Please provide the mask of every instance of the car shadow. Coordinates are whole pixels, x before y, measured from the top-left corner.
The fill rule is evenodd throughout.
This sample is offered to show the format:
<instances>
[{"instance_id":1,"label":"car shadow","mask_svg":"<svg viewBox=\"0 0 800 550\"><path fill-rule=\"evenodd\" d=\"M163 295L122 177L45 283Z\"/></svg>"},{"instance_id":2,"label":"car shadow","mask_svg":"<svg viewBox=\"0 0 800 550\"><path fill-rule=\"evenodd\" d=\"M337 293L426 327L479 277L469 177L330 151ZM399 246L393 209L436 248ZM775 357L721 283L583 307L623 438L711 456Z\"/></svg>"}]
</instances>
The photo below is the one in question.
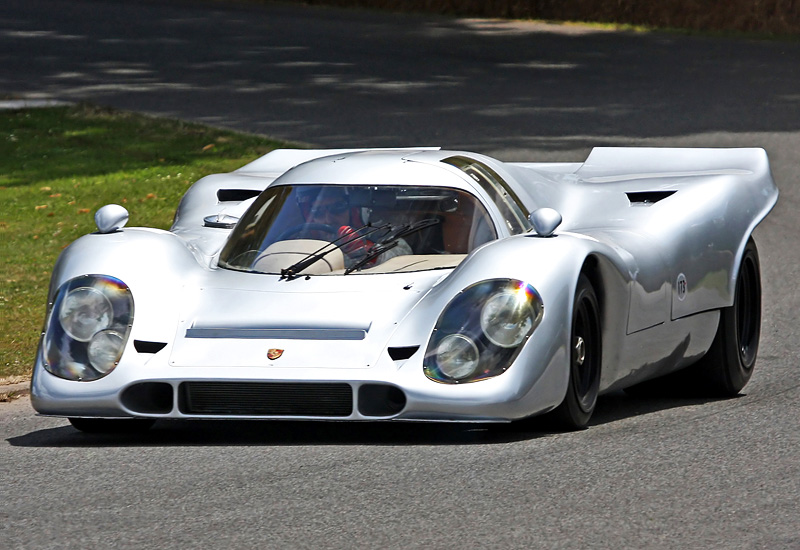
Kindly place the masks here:
<instances>
[{"instance_id":1,"label":"car shadow","mask_svg":"<svg viewBox=\"0 0 800 550\"><path fill-rule=\"evenodd\" d=\"M744 394L726 398L691 395L685 395L677 396L666 393L660 394L631 395L621 390L604 395L599 399L589 427L597 426L622 420L678 408L683 408L729 400L735 400L745 396Z\"/></svg>"},{"instance_id":2,"label":"car shadow","mask_svg":"<svg viewBox=\"0 0 800 550\"><path fill-rule=\"evenodd\" d=\"M127 434L90 434L80 432L70 425L39 430L25 435L6 439L12 446L35 447L177 446L228 446L232 445L259 446L352 445L459 445L501 443L538 436L535 434L514 434L505 430L497 430L498 424L419 422L370 422L234 420L160 420L147 432Z\"/></svg>"},{"instance_id":3,"label":"car shadow","mask_svg":"<svg viewBox=\"0 0 800 550\"><path fill-rule=\"evenodd\" d=\"M546 415L508 424L451 423L437 422L342 422L235 420L160 420L147 432L122 434L89 434L80 432L70 425L43 429L7 439L11 446L40 448L77 447L117 447L232 446L372 445L376 446L429 445L485 445L500 444L558 436L564 432L553 426ZM620 391L600 397L587 432L572 432L573 434L590 433L592 428L626 419L673 409L704 404L720 400L705 398L649 397L632 396Z\"/></svg>"}]
</instances>

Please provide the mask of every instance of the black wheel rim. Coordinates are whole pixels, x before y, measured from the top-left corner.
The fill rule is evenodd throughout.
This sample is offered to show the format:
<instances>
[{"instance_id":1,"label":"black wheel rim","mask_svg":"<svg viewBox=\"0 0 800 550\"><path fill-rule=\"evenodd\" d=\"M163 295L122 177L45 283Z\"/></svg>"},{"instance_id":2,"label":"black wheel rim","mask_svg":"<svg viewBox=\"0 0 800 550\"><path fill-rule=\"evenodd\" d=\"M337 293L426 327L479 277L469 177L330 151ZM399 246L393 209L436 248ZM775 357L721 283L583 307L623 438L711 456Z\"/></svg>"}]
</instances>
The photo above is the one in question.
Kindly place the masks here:
<instances>
[{"instance_id":1,"label":"black wheel rim","mask_svg":"<svg viewBox=\"0 0 800 550\"><path fill-rule=\"evenodd\" d=\"M736 307L736 313L737 346L741 363L744 368L748 369L752 367L756 355L760 329L759 317L760 313L760 295L757 268L751 257L747 256L743 260L737 284L735 303Z\"/></svg>"},{"instance_id":2,"label":"black wheel rim","mask_svg":"<svg viewBox=\"0 0 800 550\"><path fill-rule=\"evenodd\" d=\"M585 295L577 302L576 307L571 355L573 385L578 404L584 413L588 413L593 410L598 394L600 366L600 336L598 316L594 301Z\"/></svg>"}]
</instances>

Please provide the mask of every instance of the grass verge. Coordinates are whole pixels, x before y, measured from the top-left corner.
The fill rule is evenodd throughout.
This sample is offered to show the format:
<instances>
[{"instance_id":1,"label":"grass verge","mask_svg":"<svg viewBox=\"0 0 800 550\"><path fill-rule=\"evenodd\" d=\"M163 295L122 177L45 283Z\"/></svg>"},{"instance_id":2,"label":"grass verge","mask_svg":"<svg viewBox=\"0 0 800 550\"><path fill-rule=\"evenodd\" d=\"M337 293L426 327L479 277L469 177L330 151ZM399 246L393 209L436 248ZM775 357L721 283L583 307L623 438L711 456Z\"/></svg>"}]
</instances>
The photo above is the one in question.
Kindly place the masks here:
<instances>
[{"instance_id":1,"label":"grass verge","mask_svg":"<svg viewBox=\"0 0 800 550\"><path fill-rule=\"evenodd\" d=\"M800 13L797 8L797 0L690 0L661 0L657 2L636 0L573 0L569 2L555 2L547 0L420 0L282 0L287 2L340 7L378 9L399 12L435 13L466 17L484 17L510 19L521 19L558 22L583 21L615 25L631 25L641 29L695 32L731 33L751 38L797 39L800 32ZM255 0L263 2L271 0Z\"/></svg>"},{"instance_id":2,"label":"grass verge","mask_svg":"<svg viewBox=\"0 0 800 550\"><path fill-rule=\"evenodd\" d=\"M45 304L50 272L59 253L73 240L95 230L93 215L98 208L109 203L123 204L130 212L130 225L169 228L179 200L193 182L210 173L229 172L273 149L287 144L263 138L173 120L161 119L84 105L54 108L0 111L0 297L0 379L27 375L31 371L45 312Z\"/></svg>"}]
</instances>

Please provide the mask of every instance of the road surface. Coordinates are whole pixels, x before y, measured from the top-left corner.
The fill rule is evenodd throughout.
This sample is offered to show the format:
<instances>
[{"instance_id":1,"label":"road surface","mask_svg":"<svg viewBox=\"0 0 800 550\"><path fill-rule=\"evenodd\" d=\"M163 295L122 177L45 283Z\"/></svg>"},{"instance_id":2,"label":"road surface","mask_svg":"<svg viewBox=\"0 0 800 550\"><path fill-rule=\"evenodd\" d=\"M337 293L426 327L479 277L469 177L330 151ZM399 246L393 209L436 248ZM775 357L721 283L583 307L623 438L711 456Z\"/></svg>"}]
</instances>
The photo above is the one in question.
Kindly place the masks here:
<instances>
[{"instance_id":1,"label":"road surface","mask_svg":"<svg viewBox=\"0 0 800 550\"><path fill-rule=\"evenodd\" d=\"M6 548L689 548L800 548L800 392L798 350L800 193L800 44L608 31L578 27L386 14L271 4L89 0L5 0L0 6L0 94L13 97L83 101L191 120L330 147L439 145L496 155L505 160L582 160L594 145L702 146L759 146L767 149L782 196L776 209L757 231L764 281L764 318L758 368L741 397L725 400L638 399L617 393L601 399L589 430L564 434L458 425L163 422L142 438L80 435L63 420L35 416L27 398L0 404L0 544Z\"/></svg>"}]
</instances>

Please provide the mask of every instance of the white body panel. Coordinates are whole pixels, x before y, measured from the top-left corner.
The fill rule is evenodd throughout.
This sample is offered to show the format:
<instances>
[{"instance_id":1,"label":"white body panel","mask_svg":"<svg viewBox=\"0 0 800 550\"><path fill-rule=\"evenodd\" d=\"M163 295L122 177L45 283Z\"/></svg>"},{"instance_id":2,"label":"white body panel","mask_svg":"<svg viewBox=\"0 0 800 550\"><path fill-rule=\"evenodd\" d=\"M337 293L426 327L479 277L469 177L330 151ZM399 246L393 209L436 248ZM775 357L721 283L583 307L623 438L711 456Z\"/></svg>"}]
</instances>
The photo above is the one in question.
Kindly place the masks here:
<instances>
[{"instance_id":1,"label":"white body panel","mask_svg":"<svg viewBox=\"0 0 800 550\"><path fill-rule=\"evenodd\" d=\"M120 363L108 375L92 381L66 380L49 373L40 348L32 382L33 405L40 413L67 416L184 418L197 417L510 421L548 411L562 402L567 386L572 303L579 274L589 270L601 304L603 335L601 392L623 387L687 366L707 352L715 333L720 309L731 305L740 255L752 231L778 200L764 151L757 149L714 150L595 149L584 164L505 163L474 154L421 149L397 151L281 151L271 153L232 174L210 176L197 182L182 200L171 232L134 228L82 237L63 252L54 270L49 297L51 304L62 284L82 275L103 274L125 281L135 301L135 315ZM417 186L449 187L475 195L492 218L499 238L437 269L416 268L407 262L401 271L319 275L288 280L278 275L234 271L218 267L218 257L231 229L204 226L204 218L226 214L238 218L267 186L318 182L367 186L402 185L410 181ZM545 313L504 374L471 383L445 384L430 380L423 372L423 359L437 320L450 301L470 285L492 279L515 279L531 284L541 297ZM349 414L192 413L182 385L195 382L345 384L353 394ZM442 160L457 154L485 163L504 179L528 212L547 206L564 217L554 236L543 238L531 231L513 236L499 206L482 187ZM385 387L400 391L403 401L399 410L380 403ZM279 358L269 359L268 350L283 350Z\"/></svg>"}]
</instances>

